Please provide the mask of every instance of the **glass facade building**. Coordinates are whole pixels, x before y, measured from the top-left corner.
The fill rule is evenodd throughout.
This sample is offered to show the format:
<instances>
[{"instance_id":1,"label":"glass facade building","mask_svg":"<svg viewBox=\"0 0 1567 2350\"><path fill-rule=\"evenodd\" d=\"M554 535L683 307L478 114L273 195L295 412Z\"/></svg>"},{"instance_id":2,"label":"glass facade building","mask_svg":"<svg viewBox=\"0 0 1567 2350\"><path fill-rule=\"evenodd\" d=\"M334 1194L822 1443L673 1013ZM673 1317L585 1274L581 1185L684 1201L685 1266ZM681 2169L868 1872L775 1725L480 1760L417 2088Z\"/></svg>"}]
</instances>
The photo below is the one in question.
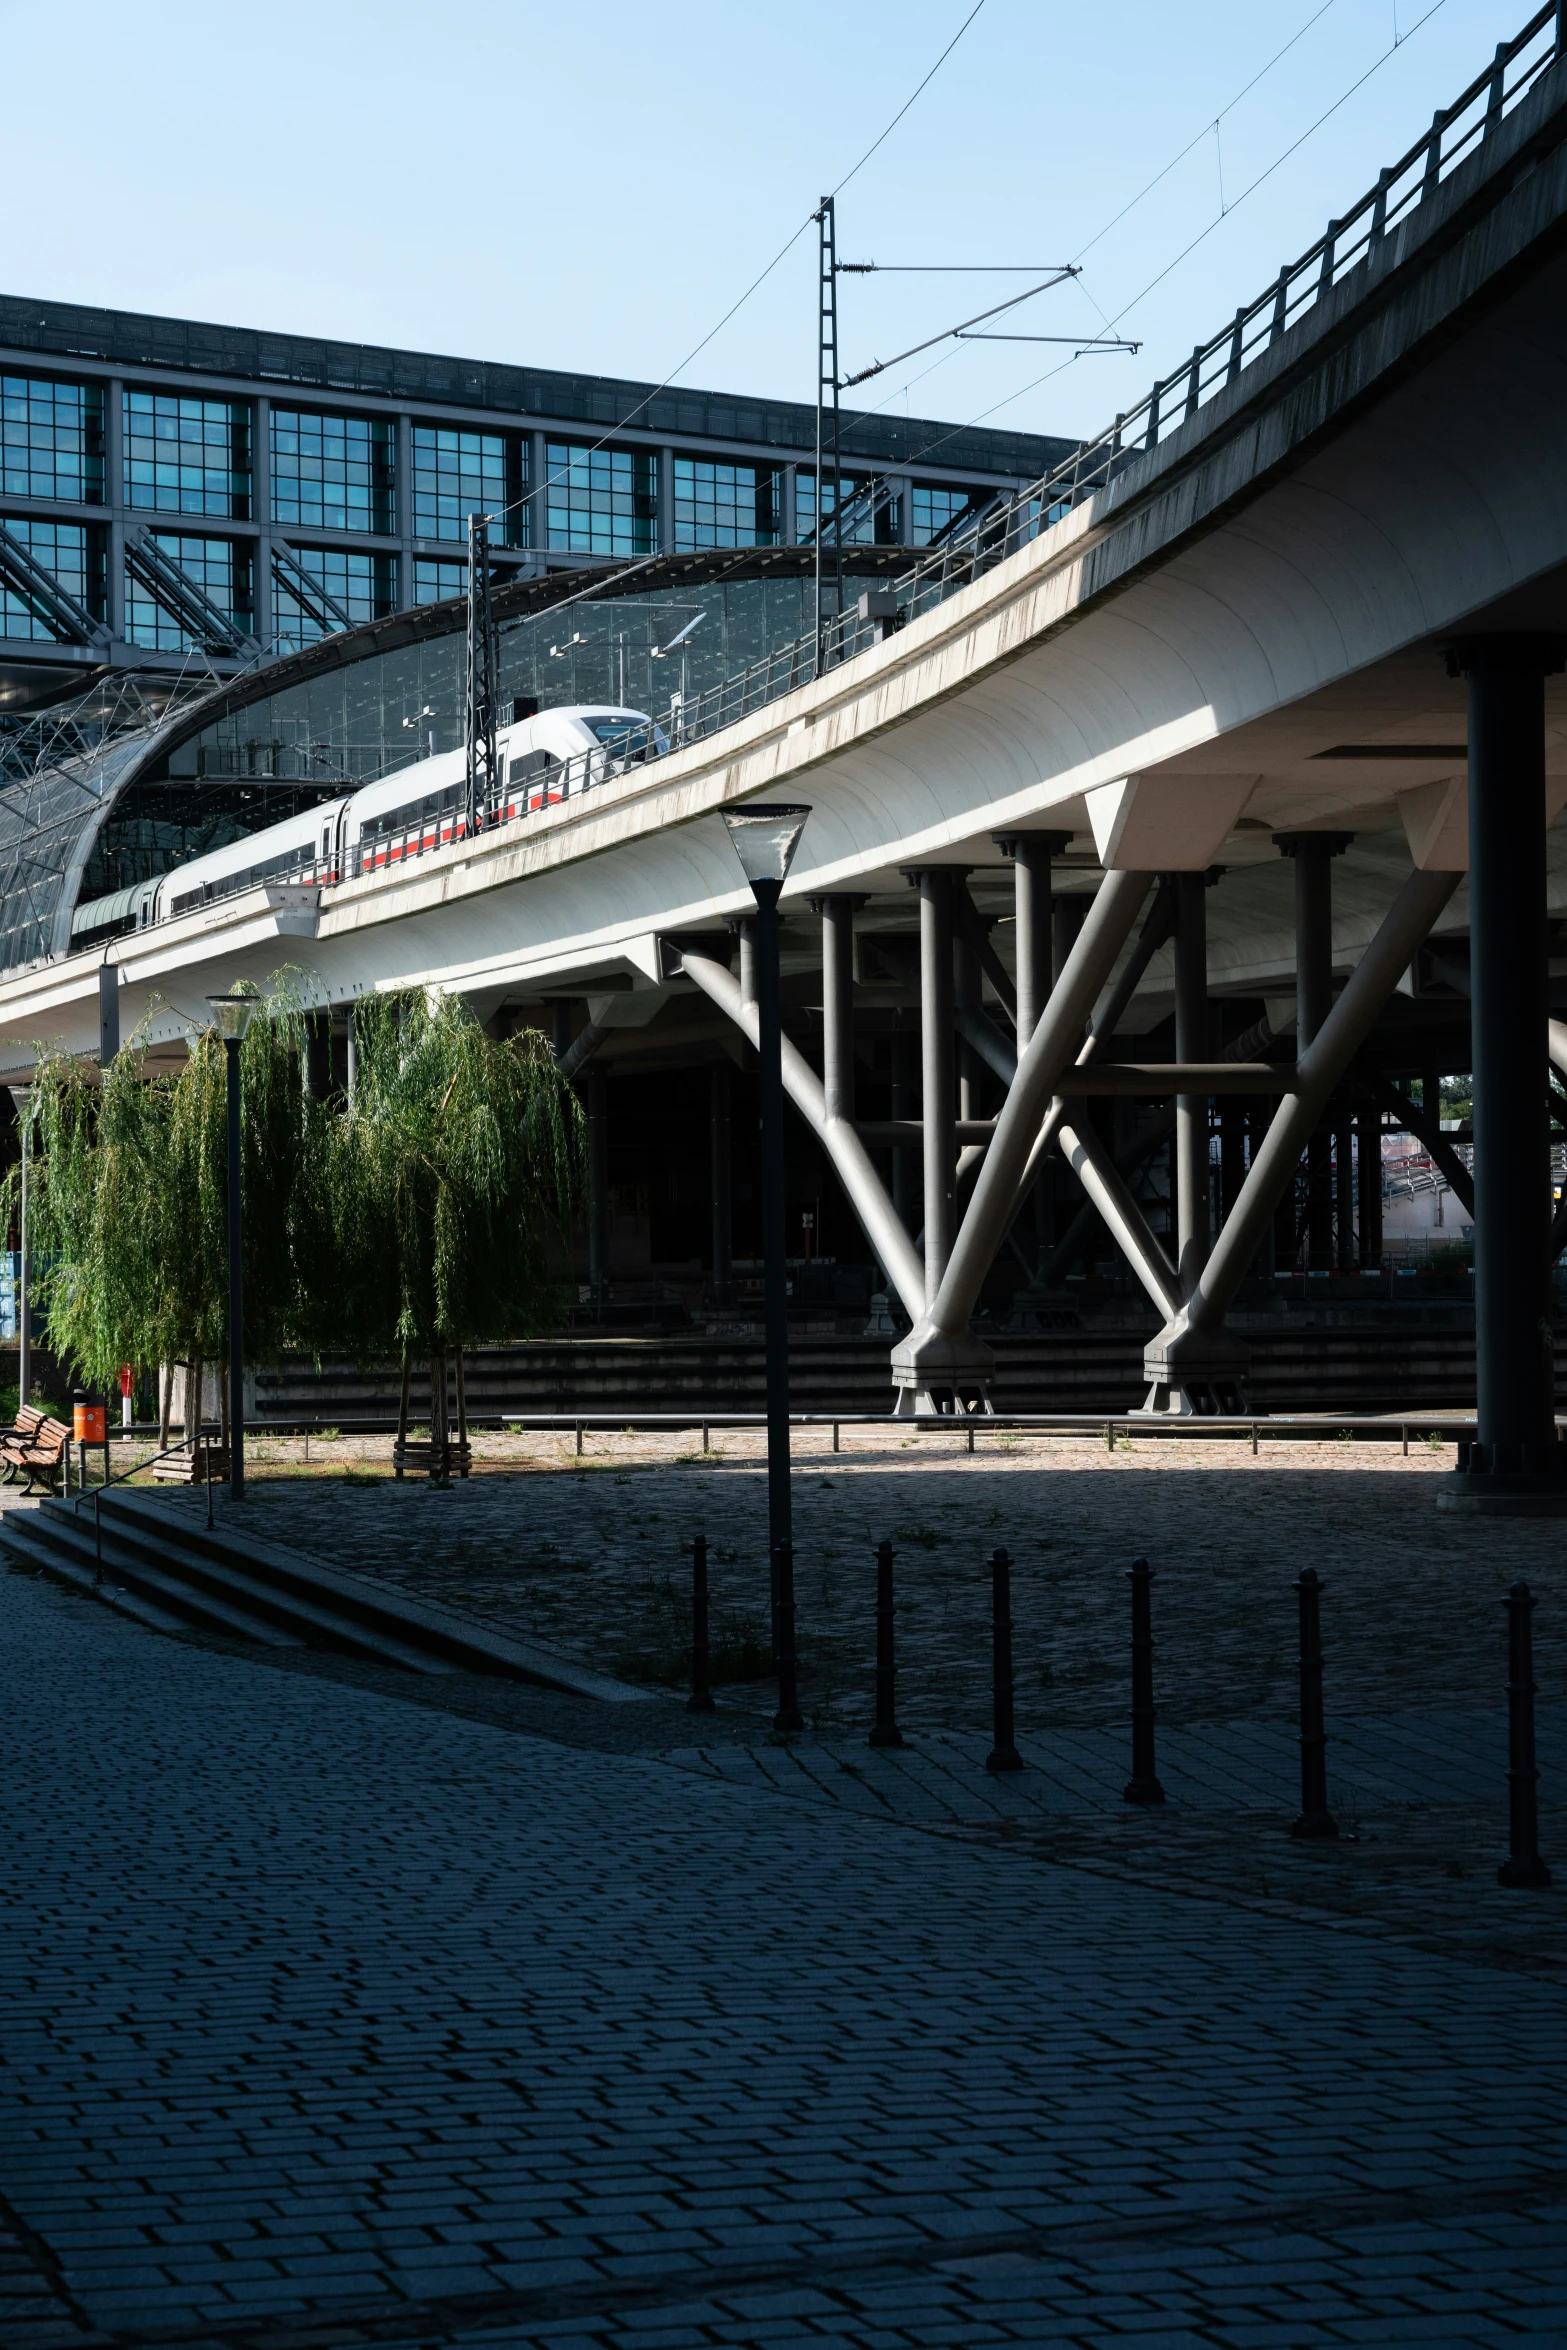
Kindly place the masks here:
<instances>
[{"instance_id":1,"label":"glass facade building","mask_svg":"<svg viewBox=\"0 0 1567 2350\"><path fill-rule=\"evenodd\" d=\"M389 535L396 527L394 433L387 420L274 408L271 421L272 521L288 526Z\"/></svg>"},{"instance_id":2,"label":"glass facade building","mask_svg":"<svg viewBox=\"0 0 1567 2350\"><path fill-rule=\"evenodd\" d=\"M440 602L459 595L465 595L467 590L467 562L424 558L415 558L413 565L413 602L418 605Z\"/></svg>"},{"instance_id":3,"label":"glass facade building","mask_svg":"<svg viewBox=\"0 0 1567 2350\"><path fill-rule=\"evenodd\" d=\"M943 485L914 483L911 493L911 520L910 542L917 546L927 546L974 508L986 502L987 493Z\"/></svg>"},{"instance_id":4,"label":"glass facade building","mask_svg":"<svg viewBox=\"0 0 1567 2350\"><path fill-rule=\"evenodd\" d=\"M126 390L123 395L125 502L131 508L248 521L252 508L250 410L243 402L190 398L171 393Z\"/></svg>"},{"instance_id":5,"label":"glass facade building","mask_svg":"<svg viewBox=\"0 0 1567 2350\"><path fill-rule=\"evenodd\" d=\"M782 543L783 473L777 468L677 456L674 461L673 499L674 545L677 550L775 545Z\"/></svg>"},{"instance_id":6,"label":"glass facade building","mask_svg":"<svg viewBox=\"0 0 1567 2350\"><path fill-rule=\"evenodd\" d=\"M413 528L416 537L465 543L470 514L492 515L491 539L510 546L528 545L526 497L529 471L527 445L517 437L415 424L411 429Z\"/></svg>"},{"instance_id":7,"label":"glass facade building","mask_svg":"<svg viewBox=\"0 0 1567 2350\"><path fill-rule=\"evenodd\" d=\"M253 561L250 546L225 539L186 536L159 531L152 534L158 550L177 564L182 572L239 632L250 635L254 628ZM126 584L126 637L131 643L164 652L183 653L195 649L195 642L179 618L161 603L148 585L128 570Z\"/></svg>"},{"instance_id":8,"label":"glass facade building","mask_svg":"<svg viewBox=\"0 0 1567 2350\"><path fill-rule=\"evenodd\" d=\"M0 493L7 497L65 500L86 503L102 502L104 491L104 394L99 385L0 376Z\"/></svg>"},{"instance_id":9,"label":"glass facade building","mask_svg":"<svg viewBox=\"0 0 1567 2350\"><path fill-rule=\"evenodd\" d=\"M397 609L397 557L337 548L299 547L292 549L294 560L325 592L354 625L381 618ZM307 609L296 583L291 582L286 568L276 566L273 585L274 630L278 651L298 651L333 631L320 616L320 608Z\"/></svg>"},{"instance_id":10,"label":"glass facade building","mask_svg":"<svg viewBox=\"0 0 1567 2350\"><path fill-rule=\"evenodd\" d=\"M5 528L95 621L103 619L105 608L105 565L103 532L95 525L14 517L6 519ZM21 587L0 577L0 636L45 643L56 639L55 625Z\"/></svg>"},{"instance_id":11,"label":"glass facade building","mask_svg":"<svg viewBox=\"0 0 1567 2350\"><path fill-rule=\"evenodd\" d=\"M656 453L650 450L600 448L549 441L546 446L547 481L544 490L548 547L590 554L632 557L654 553L658 543Z\"/></svg>"}]
</instances>

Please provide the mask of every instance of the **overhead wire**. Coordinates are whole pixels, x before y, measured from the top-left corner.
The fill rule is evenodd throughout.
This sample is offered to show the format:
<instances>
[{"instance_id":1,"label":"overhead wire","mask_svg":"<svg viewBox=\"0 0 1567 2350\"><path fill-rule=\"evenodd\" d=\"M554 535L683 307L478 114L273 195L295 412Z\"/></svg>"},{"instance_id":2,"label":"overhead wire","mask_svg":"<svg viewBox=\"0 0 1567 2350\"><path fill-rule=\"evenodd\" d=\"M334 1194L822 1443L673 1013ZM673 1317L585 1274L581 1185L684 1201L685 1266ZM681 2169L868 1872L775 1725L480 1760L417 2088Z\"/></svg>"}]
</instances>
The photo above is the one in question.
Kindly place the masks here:
<instances>
[{"instance_id":1,"label":"overhead wire","mask_svg":"<svg viewBox=\"0 0 1567 2350\"><path fill-rule=\"evenodd\" d=\"M666 377L646 393L636 406L581 453L591 455L603 449L616 435L634 423L664 391L670 388L769 278L817 218L815 209L805 216L770 261L702 339ZM878 136L830 192L834 198L854 179L891 135L936 76L988 2L977 0L924 77ZM501 519L566 477L557 473L538 485L531 485L526 495L497 510Z\"/></svg>"},{"instance_id":2,"label":"overhead wire","mask_svg":"<svg viewBox=\"0 0 1567 2350\"><path fill-rule=\"evenodd\" d=\"M1230 203L1226 211L1215 217L1138 292L1110 316L1099 310L1106 328L1117 326L1256 191L1446 5L1446 0L1434 0L1424 13L1385 50ZM910 455L906 462L927 458L953 438L984 421L1078 363L1076 353L974 415L963 424L954 426ZM1196 145L1212 126L1210 122L1190 145Z\"/></svg>"},{"instance_id":3,"label":"overhead wire","mask_svg":"<svg viewBox=\"0 0 1567 2350\"><path fill-rule=\"evenodd\" d=\"M1157 172L1088 241L1073 258L1073 266L1079 268L1085 256L1109 234L1191 154L1211 132L1217 134L1220 125L1291 51L1322 17L1338 4L1338 0L1322 1L1289 38L1227 103ZM952 351L897 388L887 399L894 399L956 356ZM1087 284L1082 287L1107 328L1111 323ZM886 406L885 400L863 414L876 415ZM1408 35L1398 36L1395 25L1395 49ZM1223 206L1221 181L1221 214L1232 207ZM1021 392L1014 397L1026 396Z\"/></svg>"}]
</instances>

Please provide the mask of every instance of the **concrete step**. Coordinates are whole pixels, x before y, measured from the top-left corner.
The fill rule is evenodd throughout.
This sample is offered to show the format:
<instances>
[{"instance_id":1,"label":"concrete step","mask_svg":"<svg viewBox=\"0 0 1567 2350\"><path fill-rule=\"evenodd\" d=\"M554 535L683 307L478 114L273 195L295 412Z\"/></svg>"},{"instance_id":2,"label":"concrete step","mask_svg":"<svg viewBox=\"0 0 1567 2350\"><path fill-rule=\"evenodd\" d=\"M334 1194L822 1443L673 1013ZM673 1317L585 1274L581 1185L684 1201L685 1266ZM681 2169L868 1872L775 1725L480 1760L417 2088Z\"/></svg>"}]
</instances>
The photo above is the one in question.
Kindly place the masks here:
<instances>
[{"instance_id":1,"label":"concrete step","mask_svg":"<svg viewBox=\"0 0 1567 2350\"><path fill-rule=\"evenodd\" d=\"M759 1343L704 1336L644 1339L579 1337L477 1351L466 1362L467 1409L477 1422L519 1413L760 1412L765 1404L765 1355ZM1234 1315L1231 1325L1252 1351L1251 1389L1260 1410L1390 1411L1474 1406L1473 1325L1456 1309L1448 1327L1422 1321L1389 1322L1393 1308L1359 1310L1329 1301L1317 1323L1310 1314ZM1143 1398L1142 1349L1155 1324L995 1336L994 1404L999 1411L1122 1413ZM395 1366L365 1368L330 1359L321 1366L291 1361L258 1373L256 1398L259 1419L395 1423L400 1376ZM796 1411L879 1413L892 1408L887 1339L791 1336L791 1404ZM416 1424L429 1421L428 1366L416 1367L410 1403ZM1558 1367L1567 1376L1567 1344Z\"/></svg>"},{"instance_id":2,"label":"concrete step","mask_svg":"<svg viewBox=\"0 0 1567 2350\"><path fill-rule=\"evenodd\" d=\"M62 1516L46 1520L40 1511L25 1518L8 1512L0 1530L7 1547L47 1573L159 1629L200 1630L220 1636L254 1640L270 1646L296 1646L304 1644L234 1599L204 1591L114 1537L106 1526L100 1562L90 1512L74 1523Z\"/></svg>"},{"instance_id":3,"label":"concrete step","mask_svg":"<svg viewBox=\"0 0 1567 2350\"><path fill-rule=\"evenodd\" d=\"M91 1506L51 1497L34 1510L8 1512L0 1520L0 1540L26 1561L163 1629L191 1627L274 1646L322 1646L423 1675L474 1672L520 1680L604 1702L642 1701L650 1694L499 1632L461 1613L419 1601L224 1524L209 1531L200 1515L171 1498L122 1487L101 1502L102 1574Z\"/></svg>"}]
</instances>

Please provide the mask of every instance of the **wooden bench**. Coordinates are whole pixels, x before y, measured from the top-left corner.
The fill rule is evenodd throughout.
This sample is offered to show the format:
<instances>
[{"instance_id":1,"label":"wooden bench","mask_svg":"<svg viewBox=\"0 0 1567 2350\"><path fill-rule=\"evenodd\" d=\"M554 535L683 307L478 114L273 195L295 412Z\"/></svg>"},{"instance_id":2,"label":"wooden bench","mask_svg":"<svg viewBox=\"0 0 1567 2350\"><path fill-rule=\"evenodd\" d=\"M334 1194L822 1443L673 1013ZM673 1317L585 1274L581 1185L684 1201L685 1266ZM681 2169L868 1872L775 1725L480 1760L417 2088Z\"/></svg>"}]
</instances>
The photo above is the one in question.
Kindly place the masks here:
<instances>
[{"instance_id":1,"label":"wooden bench","mask_svg":"<svg viewBox=\"0 0 1567 2350\"><path fill-rule=\"evenodd\" d=\"M0 1459L3 1463L3 1482L13 1482L18 1469L23 1473L29 1492L40 1482L51 1487L61 1468L72 1431L39 1408L22 1405L10 1430L0 1440Z\"/></svg>"}]
</instances>

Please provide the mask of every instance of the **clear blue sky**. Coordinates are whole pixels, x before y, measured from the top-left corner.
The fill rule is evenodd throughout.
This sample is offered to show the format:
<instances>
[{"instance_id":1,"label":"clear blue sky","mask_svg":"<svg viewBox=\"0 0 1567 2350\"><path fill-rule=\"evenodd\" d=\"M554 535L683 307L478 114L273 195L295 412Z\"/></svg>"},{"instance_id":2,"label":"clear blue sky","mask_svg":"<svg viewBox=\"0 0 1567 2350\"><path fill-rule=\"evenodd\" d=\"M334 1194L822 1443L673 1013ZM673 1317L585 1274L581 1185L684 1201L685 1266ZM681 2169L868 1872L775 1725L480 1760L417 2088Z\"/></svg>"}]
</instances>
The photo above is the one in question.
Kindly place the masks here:
<instances>
[{"instance_id":1,"label":"clear blue sky","mask_svg":"<svg viewBox=\"0 0 1567 2350\"><path fill-rule=\"evenodd\" d=\"M900 108L967 16L972 0L794 0L787 6L476 0L443 10L405 0L271 0L262 8L173 0L50 8L2 0L8 84L4 291L649 379L670 375ZM840 253L887 262L1085 262L1082 284L1039 298L1018 324L1074 333L1114 316L1220 214L1220 184L1233 210L1124 322L1142 352L1085 359L1025 391L1061 354L1025 345L971 344L925 355L860 396L920 415L1074 433L1096 428L1208 333L1355 198L1533 13L1526 0L1443 0L1422 24L1432 0L1100 0L987 0L926 92L839 198ZM814 399L814 232L808 231L680 381ZM843 285L844 369L890 354L1001 296L1005 280L887 276ZM1234 200L1394 43L1403 44L1254 194ZM1107 236L1089 242L1194 137L1192 153ZM1282 63L1203 133L1292 34L1310 25Z\"/></svg>"}]
</instances>

